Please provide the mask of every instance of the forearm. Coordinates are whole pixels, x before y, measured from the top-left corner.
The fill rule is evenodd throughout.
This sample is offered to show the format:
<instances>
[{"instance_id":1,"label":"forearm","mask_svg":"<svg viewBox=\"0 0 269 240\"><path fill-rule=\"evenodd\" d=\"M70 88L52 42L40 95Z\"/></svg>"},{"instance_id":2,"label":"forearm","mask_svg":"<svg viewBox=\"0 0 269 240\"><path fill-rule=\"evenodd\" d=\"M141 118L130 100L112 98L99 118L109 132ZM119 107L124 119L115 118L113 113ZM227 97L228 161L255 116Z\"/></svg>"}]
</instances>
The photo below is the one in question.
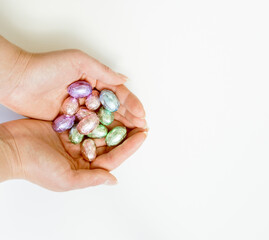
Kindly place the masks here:
<instances>
[{"instance_id":1,"label":"forearm","mask_svg":"<svg viewBox=\"0 0 269 240\"><path fill-rule=\"evenodd\" d=\"M10 133L4 126L4 124L0 124L0 182L2 182L6 180L19 177L19 173L17 164L18 160L18 155L15 142L14 143L14 139Z\"/></svg>"}]
</instances>

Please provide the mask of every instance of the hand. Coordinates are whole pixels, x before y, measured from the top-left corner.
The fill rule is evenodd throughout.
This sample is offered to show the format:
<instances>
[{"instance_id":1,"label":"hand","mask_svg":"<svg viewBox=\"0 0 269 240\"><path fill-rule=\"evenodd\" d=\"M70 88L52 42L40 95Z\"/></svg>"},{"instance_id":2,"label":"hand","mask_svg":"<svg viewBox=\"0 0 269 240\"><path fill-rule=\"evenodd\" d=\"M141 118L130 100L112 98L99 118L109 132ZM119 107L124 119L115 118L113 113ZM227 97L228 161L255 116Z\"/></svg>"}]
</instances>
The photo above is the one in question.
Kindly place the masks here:
<instances>
[{"instance_id":1,"label":"hand","mask_svg":"<svg viewBox=\"0 0 269 240\"><path fill-rule=\"evenodd\" d=\"M5 80L1 87L5 91L0 91L0 102L17 113L33 118L44 120L53 120L58 114L63 101L67 96L67 86L73 82L82 79L91 83L92 87L101 90L105 88L113 90L116 94L121 102L121 106L117 112L115 118L121 121L129 127L137 127L146 128L145 113L142 104L135 95L130 92L123 84L127 80L124 76L116 73L96 60L84 53L78 50L67 50L38 54L32 54L22 50L0 38L0 51L3 44L6 49L12 49L4 51L4 56L0 56L3 61L0 60L0 68L12 68L8 70L0 72L0 77ZM9 58L10 64L6 63L7 56L12 56L13 62Z\"/></svg>"},{"instance_id":2,"label":"hand","mask_svg":"<svg viewBox=\"0 0 269 240\"><path fill-rule=\"evenodd\" d=\"M53 131L50 122L28 119L23 119L5 123L0 125L1 129L1 133L6 132L4 139L8 139L11 149L16 149L16 153L12 152L13 156L6 156L12 163L12 172L10 178L22 178L54 191L64 191L92 186L102 184L115 184L118 180L109 172L118 166L127 158L137 150L144 140L146 136L143 129L136 128L129 132L126 140L120 145L116 147L108 147L104 145L104 139L95 140L97 147L97 157L94 161L90 163L82 158L80 151L80 145L74 145L68 139L68 133L66 132L59 134ZM115 121L111 127L121 124Z\"/></svg>"}]
</instances>

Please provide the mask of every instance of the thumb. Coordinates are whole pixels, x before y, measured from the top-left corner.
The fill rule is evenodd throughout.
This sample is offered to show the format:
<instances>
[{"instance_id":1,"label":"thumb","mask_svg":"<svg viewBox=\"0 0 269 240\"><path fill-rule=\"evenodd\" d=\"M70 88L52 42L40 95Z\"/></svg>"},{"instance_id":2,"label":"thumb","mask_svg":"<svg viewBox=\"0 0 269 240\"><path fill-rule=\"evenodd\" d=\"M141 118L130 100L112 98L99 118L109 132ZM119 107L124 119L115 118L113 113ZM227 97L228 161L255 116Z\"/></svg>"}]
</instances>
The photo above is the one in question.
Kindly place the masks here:
<instances>
[{"instance_id":1,"label":"thumb","mask_svg":"<svg viewBox=\"0 0 269 240\"><path fill-rule=\"evenodd\" d=\"M117 182L117 180L112 174L105 170L101 169L95 169L91 170L85 169L74 170L70 181L73 189L91 187L89 186L94 186L102 184L111 185L115 185Z\"/></svg>"},{"instance_id":2,"label":"thumb","mask_svg":"<svg viewBox=\"0 0 269 240\"><path fill-rule=\"evenodd\" d=\"M79 66L81 72L86 74L88 76L87 77L95 79L107 84L114 85L118 85L126 83L127 77L122 74L114 72L114 71L107 66L101 63L97 60L83 52L79 51L78 52L77 59Z\"/></svg>"}]
</instances>

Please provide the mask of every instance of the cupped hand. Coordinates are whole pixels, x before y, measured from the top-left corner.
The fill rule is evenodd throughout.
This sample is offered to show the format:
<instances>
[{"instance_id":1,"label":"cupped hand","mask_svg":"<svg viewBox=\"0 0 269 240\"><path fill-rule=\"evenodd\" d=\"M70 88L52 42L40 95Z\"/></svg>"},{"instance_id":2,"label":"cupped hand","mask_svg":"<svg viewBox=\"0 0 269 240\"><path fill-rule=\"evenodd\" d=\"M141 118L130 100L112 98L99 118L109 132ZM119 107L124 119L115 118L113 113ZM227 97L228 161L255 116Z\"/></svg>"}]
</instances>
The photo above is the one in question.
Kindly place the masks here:
<instances>
[{"instance_id":1,"label":"cupped hand","mask_svg":"<svg viewBox=\"0 0 269 240\"><path fill-rule=\"evenodd\" d=\"M13 166L17 166L14 171L18 175L13 178L23 178L48 189L55 191L65 191L103 184L115 184L118 180L109 172L118 166L138 149L145 139L146 133L144 129L135 128L128 131L127 139L123 143L116 147L106 147L104 139L99 139L95 140L97 148L97 158L91 163L83 159L80 151L81 145L77 145L73 144L69 141L67 132L59 133L54 132L49 121L44 121L29 119L22 119L1 124L5 129L8 134L7 138L11 139L14 145L13 148L16 149ZM122 124L115 120L110 128Z\"/></svg>"},{"instance_id":2,"label":"cupped hand","mask_svg":"<svg viewBox=\"0 0 269 240\"><path fill-rule=\"evenodd\" d=\"M39 54L32 54L21 50L17 62L10 73L9 87L1 97L1 103L20 114L29 117L44 120L53 120L57 115L64 100L67 96L67 87L73 82L79 80L85 80L91 83L92 87L101 90L105 88L113 90L119 98L121 105L115 117L129 127L137 127L146 128L145 114L143 106L136 96L132 93L123 85L126 81L126 77L113 71L93 58L78 50L65 50Z\"/></svg>"}]
</instances>

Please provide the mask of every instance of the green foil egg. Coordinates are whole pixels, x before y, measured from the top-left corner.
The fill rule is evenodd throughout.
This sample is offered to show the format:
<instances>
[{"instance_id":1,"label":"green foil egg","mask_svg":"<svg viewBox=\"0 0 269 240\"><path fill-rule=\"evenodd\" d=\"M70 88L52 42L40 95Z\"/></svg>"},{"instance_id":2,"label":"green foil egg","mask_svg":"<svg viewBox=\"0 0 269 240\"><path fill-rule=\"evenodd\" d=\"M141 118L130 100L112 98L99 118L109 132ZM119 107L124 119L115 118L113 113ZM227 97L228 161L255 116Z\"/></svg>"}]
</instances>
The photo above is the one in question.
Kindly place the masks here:
<instances>
[{"instance_id":1,"label":"green foil egg","mask_svg":"<svg viewBox=\"0 0 269 240\"><path fill-rule=\"evenodd\" d=\"M92 132L87 135L90 138L104 138L107 134L108 130L107 129L104 125L100 124L92 131Z\"/></svg>"},{"instance_id":2,"label":"green foil egg","mask_svg":"<svg viewBox=\"0 0 269 240\"><path fill-rule=\"evenodd\" d=\"M114 113L109 111L103 107L101 107L98 112L98 116L101 123L106 126L111 124L113 122L114 118Z\"/></svg>"},{"instance_id":3,"label":"green foil egg","mask_svg":"<svg viewBox=\"0 0 269 240\"><path fill-rule=\"evenodd\" d=\"M72 143L77 144L79 144L83 139L84 135L79 133L77 129L77 124L75 124L71 129L69 132L69 139Z\"/></svg>"},{"instance_id":4,"label":"green foil egg","mask_svg":"<svg viewBox=\"0 0 269 240\"><path fill-rule=\"evenodd\" d=\"M106 138L106 142L107 146L115 146L122 142L125 138L127 134L127 130L126 127L118 126L114 128L107 134Z\"/></svg>"}]
</instances>

